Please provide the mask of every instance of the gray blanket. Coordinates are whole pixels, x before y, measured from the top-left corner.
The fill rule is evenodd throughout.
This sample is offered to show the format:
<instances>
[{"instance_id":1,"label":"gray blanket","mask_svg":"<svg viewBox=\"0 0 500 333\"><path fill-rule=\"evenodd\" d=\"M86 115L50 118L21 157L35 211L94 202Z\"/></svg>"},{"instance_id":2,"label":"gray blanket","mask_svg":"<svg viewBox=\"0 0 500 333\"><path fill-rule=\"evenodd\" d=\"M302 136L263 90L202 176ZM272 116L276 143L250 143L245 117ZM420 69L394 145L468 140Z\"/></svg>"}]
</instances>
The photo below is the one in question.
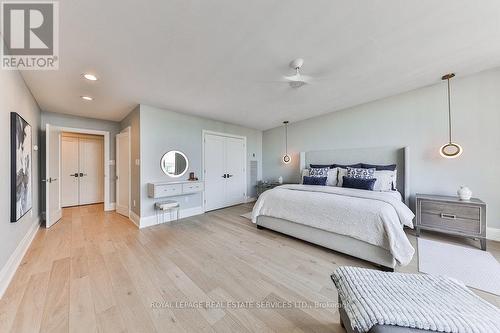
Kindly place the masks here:
<instances>
[{"instance_id":1,"label":"gray blanket","mask_svg":"<svg viewBox=\"0 0 500 333\"><path fill-rule=\"evenodd\" d=\"M373 325L393 325L416 328L433 331L455 333L485 333L500 332L500 310L476 295L459 282L445 277L416 274L390 273L361 268L344 266L339 268L332 274L332 278L353 328L361 332L368 332Z\"/></svg>"}]
</instances>

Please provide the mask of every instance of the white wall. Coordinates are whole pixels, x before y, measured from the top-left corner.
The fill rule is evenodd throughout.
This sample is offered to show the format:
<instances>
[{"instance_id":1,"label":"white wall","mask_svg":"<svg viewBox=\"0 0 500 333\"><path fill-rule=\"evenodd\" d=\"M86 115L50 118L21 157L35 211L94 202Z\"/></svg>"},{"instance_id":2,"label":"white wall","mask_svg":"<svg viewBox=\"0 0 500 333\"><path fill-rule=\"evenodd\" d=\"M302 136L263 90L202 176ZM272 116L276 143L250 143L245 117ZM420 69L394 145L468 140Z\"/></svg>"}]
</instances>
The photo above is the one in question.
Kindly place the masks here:
<instances>
[{"instance_id":1,"label":"white wall","mask_svg":"<svg viewBox=\"0 0 500 333\"><path fill-rule=\"evenodd\" d=\"M178 113L144 105L140 105L140 130L141 180L141 218L145 217L154 216L154 199L148 198L147 193L147 183L157 181L178 181L178 178L172 178L164 174L160 167L160 158L167 152L171 150L179 150L185 153L189 160L189 169L186 175L186 180L189 172L194 172L198 178L202 179L202 130L208 130L238 135L247 137L247 196L255 196L254 184L250 184L250 173L249 162L257 159L259 167L258 180L261 176L262 154L262 131L203 118ZM182 209L202 207L202 194L195 194L174 199L179 200Z\"/></svg>"},{"instance_id":2,"label":"white wall","mask_svg":"<svg viewBox=\"0 0 500 333\"><path fill-rule=\"evenodd\" d=\"M447 141L447 107L446 86L444 82L428 87L384 99L291 124L289 128L289 150L292 154L293 163L286 165L280 164L280 157L284 151L284 133L282 127L264 131L263 136L263 171L264 179L275 179L280 175L289 181L296 181L300 179L298 167L300 151L340 148L350 148L384 146L411 146L410 168L412 197L416 193L427 193L455 195L458 186L464 184L470 187L475 197L479 197L487 203L487 222L489 227L500 228L500 71L499 69L464 78L455 78L452 82L452 103L454 140L463 146L464 154L456 159L444 159L438 154L439 147Z\"/></svg>"},{"instance_id":3,"label":"white wall","mask_svg":"<svg viewBox=\"0 0 500 333\"><path fill-rule=\"evenodd\" d=\"M91 118L48 112L43 111L41 115L41 138L44 142L46 124L49 124L57 126L104 131L108 131L110 134L110 145L109 149L110 153L109 160L115 160L115 136L119 133L120 127L120 123L116 122ZM110 201L111 203L115 202L116 183L115 178L115 165L109 165L110 187ZM42 174L44 174L44 169L45 165L44 160L45 156L42 156Z\"/></svg>"},{"instance_id":4,"label":"white wall","mask_svg":"<svg viewBox=\"0 0 500 333\"><path fill-rule=\"evenodd\" d=\"M32 127L32 139L33 145L39 145L40 115L40 111L37 104L26 85L21 75L16 71L0 70L0 157L0 179L2 179L2 185L0 188L0 272L4 267L16 249L35 223L39 223L40 207L40 200L39 193L40 189L39 156L39 151L32 151L33 165L32 164L33 205L33 209L17 222L13 223L10 222L10 206L11 202L10 193L11 166L10 155L10 112L16 112L22 116Z\"/></svg>"},{"instance_id":5,"label":"white wall","mask_svg":"<svg viewBox=\"0 0 500 333\"><path fill-rule=\"evenodd\" d=\"M135 161L140 159L140 107L136 106L120 123L121 130L123 130L127 127L131 128L130 136L131 146L131 180L131 191L130 195L131 201L131 210L135 215L140 216L140 205L141 201L140 196L140 165L136 165Z\"/></svg>"}]
</instances>

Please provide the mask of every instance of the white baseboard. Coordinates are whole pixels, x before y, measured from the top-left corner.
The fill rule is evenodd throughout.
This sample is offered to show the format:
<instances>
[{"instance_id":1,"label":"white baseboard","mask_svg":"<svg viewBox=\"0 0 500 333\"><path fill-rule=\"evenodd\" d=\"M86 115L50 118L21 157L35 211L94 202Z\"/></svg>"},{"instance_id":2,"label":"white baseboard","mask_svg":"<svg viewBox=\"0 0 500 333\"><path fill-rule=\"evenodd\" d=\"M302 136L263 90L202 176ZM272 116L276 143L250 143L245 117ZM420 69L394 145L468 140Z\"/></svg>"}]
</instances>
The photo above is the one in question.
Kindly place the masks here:
<instances>
[{"instance_id":1,"label":"white baseboard","mask_svg":"<svg viewBox=\"0 0 500 333\"><path fill-rule=\"evenodd\" d=\"M115 210L116 206L116 203L114 202L112 203L108 203L106 204L105 202L105 205L104 210L107 211L111 211Z\"/></svg>"},{"instance_id":2,"label":"white baseboard","mask_svg":"<svg viewBox=\"0 0 500 333\"><path fill-rule=\"evenodd\" d=\"M486 232L486 238L490 240L499 241L500 241L500 230L499 228L495 228L487 227Z\"/></svg>"},{"instance_id":3,"label":"white baseboard","mask_svg":"<svg viewBox=\"0 0 500 333\"><path fill-rule=\"evenodd\" d=\"M23 258L36 234L40 226L40 218L37 218L21 241L16 248L4 266L0 271L0 299L2 298L10 283L17 269L21 263Z\"/></svg>"},{"instance_id":4,"label":"white baseboard","mask_svg":"<svg viewBox=\"0 0 500 333\"><path fill-rule=\"evenodd\" d=\"M245 203L255 202L257 199L256 197L247 197L245 201Z\"/></svg>"},{"instance_id":5,"label":"white baseboard","mask_svg":"<svg viewBox=\"0 0 500 333\"><path fill-rule=\"evenodd\" d=\"M141 220L140 216L139 216L132 211L130 209L129 214L129 218L139 229L140 227L140 220Z\"/></svg>"},{"instance_id":6,"label":"white baseboard","mask_svg":"<svg viewBox=\"0 0 500 333\"><path fill-rule=\"evenodd\" d=\"M170 222L171 220L175 220L176 213L172 211L172 214L166 213L164 222L158 222L158 218L156 215L145 217L140 218L140 228L148 227L159 224L164 223ZM188 208L186 209L181 209L179 213L179 219L197 215L204 214L203 207L199 206L199 207ZM160 218L161 220L161 215Z\"/></svg>"}]
</instances>

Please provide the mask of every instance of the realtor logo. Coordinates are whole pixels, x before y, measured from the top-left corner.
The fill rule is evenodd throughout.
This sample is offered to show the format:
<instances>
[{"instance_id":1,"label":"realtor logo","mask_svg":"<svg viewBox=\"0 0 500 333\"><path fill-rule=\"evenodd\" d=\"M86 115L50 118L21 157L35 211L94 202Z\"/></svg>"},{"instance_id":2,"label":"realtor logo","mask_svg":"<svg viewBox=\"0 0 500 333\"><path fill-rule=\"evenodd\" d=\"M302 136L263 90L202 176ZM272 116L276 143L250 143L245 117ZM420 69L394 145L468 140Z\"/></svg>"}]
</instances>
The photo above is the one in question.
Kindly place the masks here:
<instances>
[{"instance_id":1,"label":"realtor logo","mask_svg":"<svg viewBox=\"0 0 500 333\"><path fill-rule=\"evenodd\" d=\"M35 70L54 70L58 69L58 29L58 2L52 1L29 2L17 1L6 1L1 3L2 33L4 40L2 44L1 63L2 69Z\"/></svg>"}]
</instances>

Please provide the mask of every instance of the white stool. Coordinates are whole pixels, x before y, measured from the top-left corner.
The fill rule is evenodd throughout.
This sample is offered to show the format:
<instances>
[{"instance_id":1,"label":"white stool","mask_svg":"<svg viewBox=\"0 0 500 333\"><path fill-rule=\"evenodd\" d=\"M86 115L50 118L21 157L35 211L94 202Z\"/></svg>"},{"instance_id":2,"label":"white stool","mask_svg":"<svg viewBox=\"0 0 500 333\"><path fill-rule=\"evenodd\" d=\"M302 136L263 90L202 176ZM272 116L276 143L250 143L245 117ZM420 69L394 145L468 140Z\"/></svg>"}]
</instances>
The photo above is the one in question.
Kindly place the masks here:
<instances>
[{"instance_id":1,"label":"white stool","mask_svg":"<svg viewBox=\"0 0 500 333\"><path fill-rule=\"evenodd\" d=\"M180 219L179 218L179 214L180 206L178 202L173 200L168 200L166 201L156 202L155 205L156 210L157 214L157 222L160 223L164 223L165 221L165 213L168 212L170 213L170 220L174 220L172 218L172 213L175 209L176 213L176 220ZM160 221L160 214L162 218L162 221Z\"/></svg>"}]
</instances>

